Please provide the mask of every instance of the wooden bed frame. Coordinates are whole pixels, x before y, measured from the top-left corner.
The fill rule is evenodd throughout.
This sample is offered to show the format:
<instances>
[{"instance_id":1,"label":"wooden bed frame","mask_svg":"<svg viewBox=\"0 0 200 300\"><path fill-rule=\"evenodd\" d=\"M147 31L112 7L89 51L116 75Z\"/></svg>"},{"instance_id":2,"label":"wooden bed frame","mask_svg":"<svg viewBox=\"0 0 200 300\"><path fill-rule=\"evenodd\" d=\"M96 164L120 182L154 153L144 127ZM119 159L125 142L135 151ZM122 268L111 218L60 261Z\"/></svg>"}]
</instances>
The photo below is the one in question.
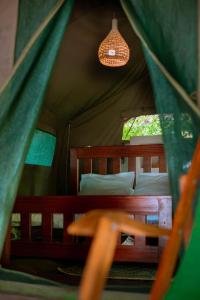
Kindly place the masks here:
<instances>
[{"instance_id":1,"label":"wooden bed frame","mask_svg":"<svg viewBox=\"0 0 200 300\"><path fill-rule=\"evenodd\" d=\"M90 244L90 240L71 236L67 234L66 227L73 221L76 214L82 214L94 209L103 209L122 210L134 216L135 219L145 223L148 215L158 215L158 225L165 228L171 228L172 224L172 216L171 197L166 195L152 196L78 196L80 173L89 173L93 171L95 166L95 171L101 174L112 173L117 173L121 171L121 162L126 156L128 159L128 171L136 171L136 157L143 157L143 168L144 172L151 172L151 157L158 157L158 167L160 172L166 172L163 146L155 144L153 145L137 145L97 147L81 147L71 149L70 158L70 162L71 196L18 196L12 213L19 213L21 217L20 230L21 236L20 240L11 240L11 255L15 256L30 257L41 257L57 259L76 260L85 259ZM115 261L156 262L158 262L164 246L166 242L166 238L159 238L156 245L150 245L145 237L134 236L134 245L122 245L120 238L115 255ZM42 216L42 224L39 229L39 239L35 239L33 231L35 230L31 225L31 213L40 213ZM53 229L53 214L63 214L63 229L59 230L59 241L56 236L56 229ZM6 255L8 259L10 254L7 251ZM94 160L98 159L98 162L94 164Z\"/></svg>"},{"instance_id":2,"label":"wooden bed frame","mask_svg":"<svg viewBox=\"0 0 200 300\"><path fill-rule=\"evenodd\" d=\"M137 166L136 164L137 158L143 158L143 172L151 172L152 167L157 167L159 170L159 172L166 172L166 165L163 144L149 144L147 145L135 145L113 146L106 146L86 147L72 148L70 152L70 164L71 194L77 195L79 189L80 175L86 173L98 173L103 175L110 173L117 173L121 172L122 162L125 158L129 161L127 163L128 171L137 171ZM152 161L153 156L157 158L157 164L153 166Z\"/></svg>"}]
</instances>

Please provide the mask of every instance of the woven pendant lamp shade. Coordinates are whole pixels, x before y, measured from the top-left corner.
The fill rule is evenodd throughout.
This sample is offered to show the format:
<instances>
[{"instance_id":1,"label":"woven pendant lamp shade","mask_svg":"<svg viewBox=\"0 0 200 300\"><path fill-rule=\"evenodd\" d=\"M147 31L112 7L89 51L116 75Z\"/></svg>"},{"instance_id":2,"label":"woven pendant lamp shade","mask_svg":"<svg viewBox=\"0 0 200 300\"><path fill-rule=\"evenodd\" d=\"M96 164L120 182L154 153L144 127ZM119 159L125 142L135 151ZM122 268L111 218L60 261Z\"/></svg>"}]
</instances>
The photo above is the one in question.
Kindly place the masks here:
<instances>
[{"instance_id":1,"label":"woven pendant lamp shade","mask_svg":"<svg viewBox=\"0 0 200 300\"><path fill-rule=\"evenodd\" d=\"M113 67L118 67L123 66L128 63L130 53L129 48L127 44L118 30L117 22L117 18L113 18L112 21L112 29L100 45L98 52L99 61L104 65L106 66Z\"/></svg>"}]
</instances>

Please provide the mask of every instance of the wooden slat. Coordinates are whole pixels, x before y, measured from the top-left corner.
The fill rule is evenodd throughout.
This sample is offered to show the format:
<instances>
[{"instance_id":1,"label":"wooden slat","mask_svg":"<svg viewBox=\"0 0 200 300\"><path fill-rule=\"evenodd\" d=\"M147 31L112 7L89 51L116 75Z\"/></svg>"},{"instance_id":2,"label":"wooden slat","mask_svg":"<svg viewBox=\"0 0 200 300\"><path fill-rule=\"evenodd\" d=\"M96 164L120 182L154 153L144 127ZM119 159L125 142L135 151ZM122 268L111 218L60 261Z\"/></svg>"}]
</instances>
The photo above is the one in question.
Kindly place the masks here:
<instances>
[{"instance_id":1,"label":"wooden slat","mask_svg":"<svg viewBox=\"0 0 200 300\"><path fill-rule=\"evenodd\" d=\"M159 213L158 226L160 227L169 229L172 228L172 202L167 199L160 199L159 204ZM162 254L165 246L166 246L167 240L168 240L167 237L163 236L161 238L160 236L158 240L159 252L158 254L160 258Z\"/></svg>"},{"instance_id":2,"label":"wooden slat","mask_svg":"<svg viewBox=\"0 0 200 300\"><path fill-rule=\"evenodd\" d=\"M42 234L43 240L48 242L52 241L52 226L53 228L52 223L53 221L52 214L47 213L43 213L42 216Z\"/></svg>"},{"instance_id":3,"label":"wooden slat","mask_svg":"<svg viewBox=\"0 0 200 300\"><path fill-rule=\"evenodd\" d=\"M78 192L79 188L79 159L77 157L76 149L71 149L70 152L70 192L72 195L75 194L75 196Z\"/></svg>"},{"instance_id":4,"label":"wooden slat","mask_svg":"<svg viewBox=\"0 0 200 300\"><path fill-rule=\"evenodd\" d=\"M69 225L70 224L74 221L74 215L66 212L64 214L64 227L63 242L68 244L72 244L73 242L73 237L68 234L66 228L67 230L67 228Z\"/></svg>"},{"instance_id":5,"label":"wooden slat","mask_svg":"<svg viewBox=\"0 0 200 300\"><path fill-rule=\"evenodd\" d=\"M99 158L98 161L99 164L98 168L99 174L105 175L106 173L107 175L107 159L105 158Z\"/></svg>"},{"instance_id":6,"label":"wooden slat","mask_svg":"<svg viewBox=\"0 0 200 300\"><path fill-rule=\"evenodd\" d=\"M136 169L136 157L129 157L128 160L128 171L134 171L135 173Z\"/></svg>"},{"instance_id":7,"label":"wooden slat","mask_svg":"<svg viewBox=\"0 0 200 300\"><path fill-rule=\"evenodd\" d=\"M138 247L144 248L145 246L146 239L145 236L135 236L134 243L135 246ZM145 216L143 215L135 215L135 218L133 218L137 221L141 221L139 222L145 223Z\"/></svg>"},{"instance_id":8,"label":"wooden slat","mask_svg":"<svg viewBox=\"0 0 200 300\"><path fill-rule=\"evenodd\" d=\"M143 168L144 172L151 172L151 157L145 157L147 156L143 157Z\"/></svg>"},{"instance_id":9,"label":"wooden slat","mask_svg":"<svg viewBox=\"0 0 200 300\"><path fill-rule=\"evenodd\" d=\"M166 172L166 163L165 158L162 154L162 156L159 156L159 172Z\"/></svg>"},{"instance_id":10,"label":"wooden slat","mask_svg":"<svg viewBox=\"0 0 200 300\"><path fill-rule=\"evenodd\" d=\"M112 161L112 172L113 174L118 173L121 171L121 158L113 158Z\"/></svg>"},{"instance_id":11,"label":"wooden slat","mask_svg":"<svg viewBox=\"0 0 200 300\"><path fill-rule=\"evenodd\" d=\"M87 173L85 174L90 173L92 172L92 159L88 158L89 159L84 159L83 162L83 173Z\"/></svg>"},{"instance_id":12,"label":"wooden slat","mask_svg":"<svg viewBox=\"0 0 200 300\"><path fill-rule=\"evenodd\" d=\"M21 214L21 224L20 222L21 228L21 240L25 240L27 241L31 240L31 221L29 212L24 212L22 213Z\"/></svg>"},{"instance_id":13,"label":"wooden slat","mask_svg":"<svg viewBox=\"0 0 200 300\"><path fill-rule=\"evenodd\" d=\"M157 156L152 156L151 159L151 168L158 168L159 170L159 157Z\"/></svg>"}]
</instances>

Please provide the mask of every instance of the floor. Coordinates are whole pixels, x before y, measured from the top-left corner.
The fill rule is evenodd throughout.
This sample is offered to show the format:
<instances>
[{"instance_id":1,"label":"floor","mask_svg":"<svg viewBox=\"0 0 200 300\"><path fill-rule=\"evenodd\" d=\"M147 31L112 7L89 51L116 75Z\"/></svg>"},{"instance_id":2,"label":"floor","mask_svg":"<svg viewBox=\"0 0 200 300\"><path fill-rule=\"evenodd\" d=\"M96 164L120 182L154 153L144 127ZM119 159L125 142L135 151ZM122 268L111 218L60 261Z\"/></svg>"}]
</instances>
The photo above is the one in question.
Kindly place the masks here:
<instances>
[{"instance_id":1,"label":"floor","mask_svg":"<svg viewBox=\"0 0 200 300\"><path fill-rule=\"evenodd\" d=\"M60 282L60 283L69 284L68 280L67 280L65 275L58 271L58 268L61 267L61 268L66 266L66 262L58 260L41 259L31 258L12 258L11 261L11 265L10 263L9 269L11 269L27 273L52 280L54 280ZM70 283L75 284L79 284L76 282L71 281L73 282Z\"/></svg>"},{"instance_id":2,"label":"floor","mask_svg":"<svg viewBox=\"0 0 200 300\"><path fill-rule=\"evenodd\" d=\"M41 277L56 281L65 284L73 286L78 286L80 282L80 276L68 276L58 270L63 269L68 265L72 265L72 262L69 262L58 260L41 259L35 258L12 258L9 268L15 270L27 273ZM153 281L154 280L122 280L120 279L114 280L113 279L108 281L107 288L115 290L124 290L124 287L128 292L128 290L136 292L140 292L145 293L150 291Z\"/></svg>"}]
</instances>

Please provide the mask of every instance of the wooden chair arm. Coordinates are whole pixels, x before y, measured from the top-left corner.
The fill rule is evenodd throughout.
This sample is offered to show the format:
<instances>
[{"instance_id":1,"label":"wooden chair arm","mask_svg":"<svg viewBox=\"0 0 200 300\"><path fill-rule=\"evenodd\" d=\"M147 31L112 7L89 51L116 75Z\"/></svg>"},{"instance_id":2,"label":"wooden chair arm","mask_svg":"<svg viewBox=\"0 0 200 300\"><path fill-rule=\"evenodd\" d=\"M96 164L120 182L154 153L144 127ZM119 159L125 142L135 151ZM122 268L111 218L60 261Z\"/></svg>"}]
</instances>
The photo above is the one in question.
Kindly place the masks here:
<instances>
[{"instance_id":1,"label":"wooden chair arm","mask_svg":"<svg viewBox=\"0 0 200 300\"><path fill-rule=\"evenodd\" d=\"M68 226L67 230L69 234L88 236L94 236L82 277L79 294L79 300L100 300L102 291L110 268L111 266L120 231L131 235L139 235L151 237L168 236L171 231L167 229L156 227L158 226L144 224L138 221L131 220L128 214L120 211L102 210L94 210L87 213L82 217Z\"/></svg>"},{"instance_id":2,"label":"wooden chair arm","mask_svg":"<svg viewBox=\"0 0 200 300\"><path fill-rule=\"evenodd\" d=\"M200 138L193 157L191 166L186 178L180 200L177 207L172 231L154 226L141 223L129 219L128 215L123 212L118 211L100 210L91 211L75 223L71 224L68 228L68 233L75 234L94 236L93 242L91 246L82 278L79 294L79 300L100 300L102 291L105 283L105 279L108 274L113 258L115 249L120 232L122 231L129 234L138 235L142 235L152 237L163 235L170 235L167 245L163 254L159 268L157 273L157 277L152 289L150 299L154 300L158 300L162 299L168 288L174 269L181 243L183 232L188 220L188 212L191 213L191 206L200 177Z\"/></svg>"},{"instance_id":3,"label":"wooden chair arm","mask_svg":"<svg viewBox=\"0 0 200 300\"><path fill-rule=\"evenodd\" d=\"M79 298L81 300L96 300L100 299L101 295L109 270L111 266L118 238L121 231L131 235L139 235L151 237L156 237L165 235L169 235L171 231L167 229L156 227L158 226L144 224L138 221L131 220L129 216L125 213L120 211L102 210L94 210L89 212L75 222L69 225L68 229L68 233L75 235L94 236L93 242L91 246L82 278L80 289Z\"/></svg>"},{"instance_id":4,"label":"wooden chair arm","mask_svg":"<svg viewBox=\"0 0 200 300\"><path fill-rule=\"evenodd\" d=\"M134 235L146 236L151 237L168 236L171 232L171 230L163 228L153 225L147 224L137 221L130 219L126 213L120 211L102 210L94 210L87 213L82 217L78 220L70 224L67 229L68 233L74 235L90 236L94 236L98 226L101 218L106 218L110 221L117 232L123 232L127 234Z\"/></svg>"}]
</instances>

